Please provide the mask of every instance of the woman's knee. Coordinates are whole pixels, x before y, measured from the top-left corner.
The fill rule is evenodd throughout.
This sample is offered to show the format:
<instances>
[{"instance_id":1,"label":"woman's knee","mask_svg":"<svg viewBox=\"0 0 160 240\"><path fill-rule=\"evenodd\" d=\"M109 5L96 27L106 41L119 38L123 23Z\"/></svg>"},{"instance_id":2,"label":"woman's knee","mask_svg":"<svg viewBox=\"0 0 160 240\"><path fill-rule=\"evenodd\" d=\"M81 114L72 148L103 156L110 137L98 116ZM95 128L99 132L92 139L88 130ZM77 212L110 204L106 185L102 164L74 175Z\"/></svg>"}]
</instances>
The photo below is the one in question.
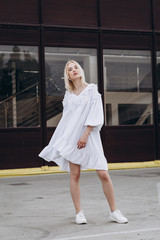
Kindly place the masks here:
<instances>
[{"instance_id":1,"label":"woman's knee","mask_svg":"<svg viewBox=\"0 0 160 240\"><path fill-rule=\"evenodd\" d=\"M80 175L80 173L79 172L75 172L70 174L71 180L75 181L75 182L79 181Z\"/></svg>"},{"instance_id":2,"label":"woman's knee","mask_svg":"<svg viewBox=\"0 0 160 240\"><path fill-rule=\"evenodd\" d=\"M74 181L79 181L80 175L80 166L76 164L70 163L70 178Z\"/></svg>"},{"instance_id":3,"label":"woman's knee","mask_svg":"<svg viewBox=\"0 0 160 240\"><path fill-rule=\"evenodd\" d=\"M97 170L97 173L101 181L110 182L110 177L107 171L99 170Z\"/></svg>"}]
</instances>

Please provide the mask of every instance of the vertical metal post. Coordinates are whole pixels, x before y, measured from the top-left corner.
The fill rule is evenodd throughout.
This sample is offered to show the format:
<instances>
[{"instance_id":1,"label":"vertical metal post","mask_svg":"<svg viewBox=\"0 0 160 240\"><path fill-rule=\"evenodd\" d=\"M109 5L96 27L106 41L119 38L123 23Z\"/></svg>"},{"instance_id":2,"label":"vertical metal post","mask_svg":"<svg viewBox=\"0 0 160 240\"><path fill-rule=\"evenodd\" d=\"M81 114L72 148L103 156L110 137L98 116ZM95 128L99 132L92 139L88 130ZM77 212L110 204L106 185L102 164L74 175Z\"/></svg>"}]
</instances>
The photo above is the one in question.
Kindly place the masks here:
<instances>
[{"instance_id":1,"label":"vertical metal post","mask_svg":"<svg viewBox=\"0 0 160 240\"><path fill-rule=\"evenodd\" d=\"M13 97L12 102L12 109L13 123L13 127L17 127L17 106L16 97L17 96ZM15 62L12 62L12 95L16 94L16 66Z\"/></svg>"},{"instance_id":2,"label":"vertical metal post","mask_svg":"<svg viewBox=\"0 0 160 240\"><path fill-rule=\"evenodd\" d=\"M100 6L100 2L101 1L97 0L97 24L99 28L98 37L98 51L97 55L98 63L98 83L99 89L102 95L102 99L104 100L104 91L103 74L103 53L102 38L101 21Z\"/></svg>"},{"instance_id":3,"label":"vertical metal post","mask_svg":"<svg viewBox=\"0 0 160 240\"><path fill-rule=\"evenodd\" d=\"M40 34L39 51L39 76L40 82L39 86L40 92L40 121L41 127L42 147L45 147L46 145L47 140L46 123L46 102L45 85L45 58L44 53L45 55L44 48L44 33L43 24L42 7L42 1L40 1L39 4L40 4L39 8L40 20Z\"/></svg>"},{"instance_id":4,"label":"vertical metal post","mask_svg":"<svg viewBox=\"0 0 160 240\"><path fill-rule=\"evenodd\" d=\"M101 1L97 0L97 24L99 28L98 37L98 53L97 57L98 61L98 84L100 92L102 96L102 98L104 109L104 113L106 112L105 107L104 92L103 69L103 48L102 39L103 35L102 37L101 22L101 13L100 9L101 10L100 2ZM103 126L101 133L102 140L103 142L104 136L104 128ZM105 118L107 117L105 116L104 116Z\"/></svg>"},{"instance_id":5,"label":"vertical metal post","mask_svg":"<svg viewBox=\"0 0 160 240\"><path fill-rule=\"evenodd\" d=\"M159 151L159 131L158 114L158 87L157 70L156 72L157 67L156 50L156 46L155 39L156 41L155 35L154 18L154 11L153 0L151 0L151 10L152 28L152 80L153 78L152 82L153 94L152 93L153 105L153 114L154 132L154 145L155 159L159 159L160 158Z\"/></svg>"}]
</instances>

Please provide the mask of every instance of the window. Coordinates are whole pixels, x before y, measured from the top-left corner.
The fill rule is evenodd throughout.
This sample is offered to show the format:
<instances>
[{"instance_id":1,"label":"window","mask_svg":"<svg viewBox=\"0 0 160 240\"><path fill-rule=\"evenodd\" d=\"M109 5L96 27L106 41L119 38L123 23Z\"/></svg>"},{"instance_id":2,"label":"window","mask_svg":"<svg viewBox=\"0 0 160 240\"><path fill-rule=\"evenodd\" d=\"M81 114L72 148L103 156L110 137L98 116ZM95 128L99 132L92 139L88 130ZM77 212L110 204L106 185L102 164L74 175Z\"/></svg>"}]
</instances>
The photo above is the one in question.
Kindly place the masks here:
<instances>
[{"instance_id":1,"label":"window","mask_svg":"<svg viewBox=\"0 0 160 240\"><path fill-rule=\"evenodd\" d=\"M9 46L1 45L0 48L0 127L22 127L39 126L39 100L38 77L39 73L38 68L38 47L26 46Z\"/></svg>"},{"instance_id":2,"label":"window","mask_svg":"<svg viewBox=\"0 0 160 240\"><path fill-rule=\"evenodd\" d=\"M157 54L157 66L158 80L158 107L159 111L158 116L159 124L160 122L160 51L158 51Z\"/></svg>"},{"instance_id":3,"label":"window","mask_svg":"<svg viewBox=\"0 0 160 240\"><path fill-rule=\"evenodd\" d=\"M109 50L105 49L103 53L104 55L104 82L105 122L106 125L128 125L132 124L137 125L148 124L152 124L152 84L151 61L151 56L150 51L144 51L122 50Z\"/></svg>"},{"instance_id":4,"label":"window","mask_svg":"<svg viewBox=\"0 0 160 240\"><path fill-rule=\"evenodd\" d=\"M65 91L64 81L63 77L64 73L64 67L68 60L74 60L78 62L82 67L84 69L86 81L87 82L97 83L97 53L95 49L72 48L62 48L46 47L45 50L45 60L46 82L46 111L47 125L48 127L52 127L57 125L61 117L62 109L62 102Z\"/></svg>"}]
</instances>

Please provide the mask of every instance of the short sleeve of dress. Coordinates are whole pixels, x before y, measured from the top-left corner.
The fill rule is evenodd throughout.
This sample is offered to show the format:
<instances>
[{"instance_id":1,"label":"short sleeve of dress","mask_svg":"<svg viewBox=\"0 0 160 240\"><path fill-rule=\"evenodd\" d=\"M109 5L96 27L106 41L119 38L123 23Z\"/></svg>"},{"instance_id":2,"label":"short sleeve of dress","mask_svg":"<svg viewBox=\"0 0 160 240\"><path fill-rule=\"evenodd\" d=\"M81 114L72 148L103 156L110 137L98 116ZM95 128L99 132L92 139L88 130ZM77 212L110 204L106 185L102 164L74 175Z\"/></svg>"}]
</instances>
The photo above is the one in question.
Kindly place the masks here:
<instances>
[{"instance_id":1,"label":"short sleeve of dress","mask_svg":"<svg viewBox=\"0 0 160 240\"><path fill-rule=\"evenodd\" d=\"M84 124L85 126L89 125L90 126L94 126L93 130L98 130L100 131L102 126L104 122L103 106L102 103L101 95L98 91L97 89L97 85L94 85L92 90L91 103L89 112Z\"/></svg>"}]
</instances>

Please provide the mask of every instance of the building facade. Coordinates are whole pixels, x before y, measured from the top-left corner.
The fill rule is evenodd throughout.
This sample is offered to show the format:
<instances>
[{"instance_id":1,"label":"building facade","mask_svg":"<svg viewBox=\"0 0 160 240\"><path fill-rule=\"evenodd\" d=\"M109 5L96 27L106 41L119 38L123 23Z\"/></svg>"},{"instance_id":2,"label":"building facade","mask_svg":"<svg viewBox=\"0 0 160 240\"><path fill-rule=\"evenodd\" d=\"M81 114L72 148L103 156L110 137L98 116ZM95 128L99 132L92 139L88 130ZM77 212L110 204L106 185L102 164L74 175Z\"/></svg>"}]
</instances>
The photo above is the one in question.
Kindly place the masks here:
<instances>
[{"instance_id":1,"label":"building facade","mask_svg":"<svg viewBox=\"0 0 160 240\"><path fill-rule=\"evenodd\" d=\"M64 65L70 58L78 61L85 70L86 79L87 83L96 83L102 96L104 107L104 113L105 123L101 132L102 140L105 154L109 162L124 162L147 161L160 159L160 31L160 0L154 0L67 0L26 0L0 1L1 6L0 13L0 154L0 169L39 167L45 165L44 161L38 157L38 153L49 141L61 116L62 110L62 100L65 92L63 76Z\"/></svg>"}]
</instances>

